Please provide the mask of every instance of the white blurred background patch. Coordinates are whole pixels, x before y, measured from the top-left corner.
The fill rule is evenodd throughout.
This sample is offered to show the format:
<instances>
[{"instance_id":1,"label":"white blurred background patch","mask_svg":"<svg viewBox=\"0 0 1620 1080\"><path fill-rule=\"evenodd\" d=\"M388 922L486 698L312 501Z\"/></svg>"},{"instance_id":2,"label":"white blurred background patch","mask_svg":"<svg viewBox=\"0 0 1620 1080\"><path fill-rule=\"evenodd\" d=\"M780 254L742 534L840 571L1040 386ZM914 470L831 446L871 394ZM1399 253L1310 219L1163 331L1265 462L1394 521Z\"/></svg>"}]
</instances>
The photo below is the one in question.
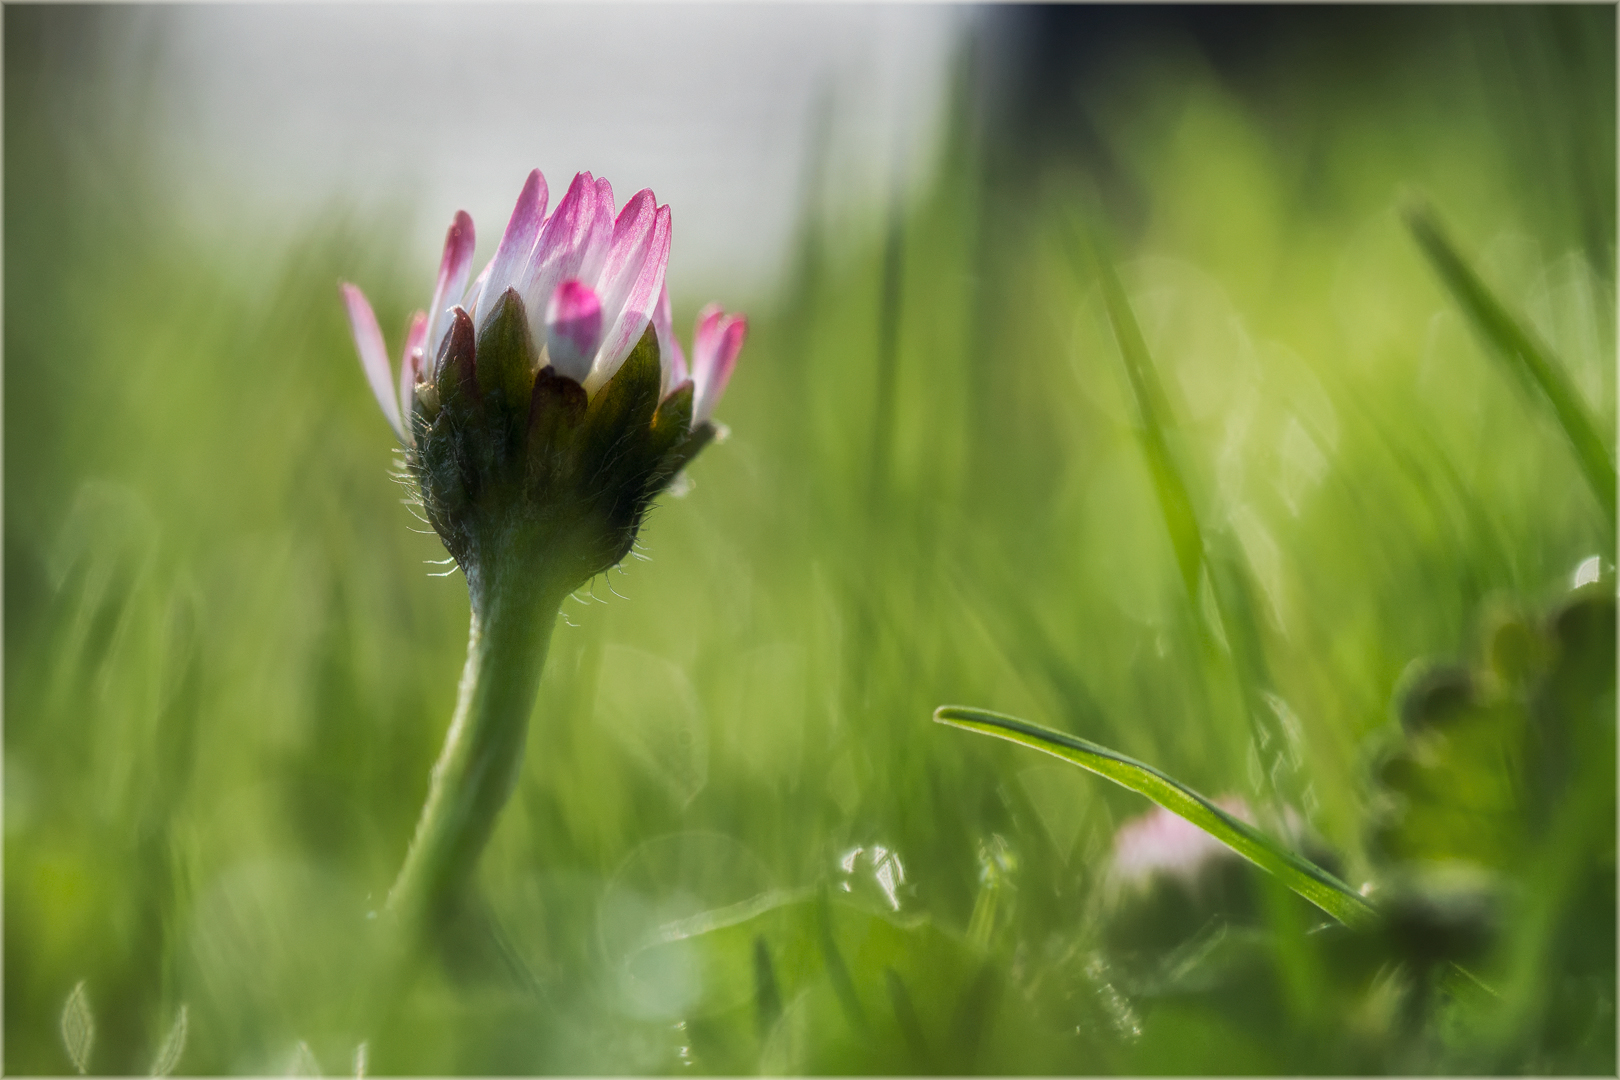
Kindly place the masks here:
<instances>
[{"instance_id":1,"label":"white blurred background patch","mask_svg":"<svg viewBox=\"0 0 1620 1080\"><path fill-rule=\"evenodd\" d=\"M817 129L827 132L820 184L825 212L838 218L880 213L895 183L912 190L931 173L941 139L955 48L978 16L971 8L927 5L665 4L184 6L151 13L162 53L163 158L197 228L274 235L277 224L336 205L365 213L409 211L401 223L424 283L430 281L447 224L456 208L468 209L477 223L480 259L491 254L528 169L541 166L556 202L578 169L609 177L620 201L647 186L674 210L675 238L669 275L677 298L722 298L729 307L764 300L781 281L801 212L808 202Z\"/></svg>"}]
</instances>

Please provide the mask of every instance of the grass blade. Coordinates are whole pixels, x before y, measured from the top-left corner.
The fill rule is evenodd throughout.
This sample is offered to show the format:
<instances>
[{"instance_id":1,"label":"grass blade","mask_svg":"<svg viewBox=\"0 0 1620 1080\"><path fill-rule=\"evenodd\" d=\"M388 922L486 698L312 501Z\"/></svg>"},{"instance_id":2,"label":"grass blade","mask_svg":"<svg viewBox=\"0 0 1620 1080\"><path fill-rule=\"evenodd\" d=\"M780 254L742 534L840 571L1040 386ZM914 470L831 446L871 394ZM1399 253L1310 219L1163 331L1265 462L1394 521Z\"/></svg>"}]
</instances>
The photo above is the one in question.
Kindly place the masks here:
<instances>
[{"instance_id":1,"label":"grass blade","mask_svg":"<svg viewBox=\"0 0 1620 1080\"><path fill-rule=\"evenodd\" d=\"M1367 926L1375 913L1367 901L1327 871L1285 849L1264 834L1153 767L1083 739L1009 716L969 707L942 706L933 713L936 722L1004 739L1059 757L1143 795L1209 833L1242 856L1279 878L1285 885L1347 926Z\"/></svg>"},{"instance_id":2,"label":"grass blade","mask_svg":"<svg viewBox=\"0 0 1620 1080\"><path fill-rule=\"evenodd\" d=\"M853 980L834 939L832 928L830 904L828 897L824 891L817 906L819 938L826 972L836 995L852 1028L860 1032L866 1032L868 1025Z\"/></svg>"},{"instance_id":3,"label":"grass blade","mask_svg":"<svg viewBox=\"0 0 1620 1080\"><path fill-rule=\"evenodd\" d=\"M756 934L754 941L754 969L755 983L756 1029L762 1042L767 1041L783 1011L780 989L776 978L768 944L763 934Z\"/></svg>"},{"instance_id":4,"label":"grass blade","mask_svg":"<svg viewBox=\"0 0 1620 1080\"><path fill-rule=\"evenodd\" d=\"M935 1071L925 1035L919 1018L904 982L893 967L885 967L884 972L887 987L898 1025L916 1064L921 1066L923 1071Z\"/></svg>"},{"instance_id":5,"label":"grass blade","mask_svg":"<svg viewBox=\"0 0 1620 1080\"><path fill-rule=\"evenodd\" d=\"M1204 540L1190 491L1176 461L1169 424L1170 410L1140 329L1110 260L1105 256L1096 238L1083 233L1097 274L1109 319L1117 341L1139 417L1138 433L1190 601L1196 608L1200 575L1205 555Z\"/></svg>"},{"instance_id":6,"label":"grass blade","mask_svg":"<svg viewBox=\"0 0 1620 1080\"><path fill-rule=\"evenodd\" d=\"M1138 415L1137 433L1178 563L1194 622L1201 629L1206 647L1216 649L1200 599L1200 578L1207 573L1215 610L1241 692L1256 752L1261 755L1267 791L1274 796L1287 784L1286 740L1261 696L1271 681L1253 612L1254 586L1231 540L1219 530L1205 531L1199 519L1172 411L1144 337L1100 232L1076 221L1074 230L1096 274L1109 320L1121 356Z\"/></svg>"},{"instance_id":7,"label":"grass blade","mask_svg":"<svg viewBox=\"0 0 1620 1080\"><path fill-rule=\"evenodd\" d=\"M1430 206L1420 202L1405 209L1406 222L1413 235L1475 329L1519 376L1525 377L1541 391L1574 450L1580 466L1613 530L1616 514L1616 467L1593 421L1567 377L1565 370L1542 342L1504 307L1449 239Z\"/></svg>"}]
</instances>

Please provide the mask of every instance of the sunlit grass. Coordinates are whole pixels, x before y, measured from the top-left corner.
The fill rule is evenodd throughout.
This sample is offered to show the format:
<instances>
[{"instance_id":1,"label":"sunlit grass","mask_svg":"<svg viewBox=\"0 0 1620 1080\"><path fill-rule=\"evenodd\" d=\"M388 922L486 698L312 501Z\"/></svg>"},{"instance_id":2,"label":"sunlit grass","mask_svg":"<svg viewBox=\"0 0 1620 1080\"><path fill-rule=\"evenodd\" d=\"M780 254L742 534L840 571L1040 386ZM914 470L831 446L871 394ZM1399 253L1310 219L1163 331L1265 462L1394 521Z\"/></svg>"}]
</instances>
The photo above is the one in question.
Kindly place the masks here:
<instances>
[{"instance_id":1,"label":"sunlit grass","mask_svg":"<svg viewBox=\"0 0 1620 1080\"><path fill-rule=\"evenodd\" d=\"M1505 1013L1455 990L1421 1030L1400 970L1356 967L1357 947L1242 862L1223 866L1202 896L1122 894L1108 874L1114 829L1149 804L1059 763L929 723L941 702L973 702L1111 746L1206 794L1264 798L1256 700L1287 746L1264 748L1318 858L1354 888L1379 864L1372 766L1397 742L1396 687L1415 658L1490 667L1487 637L1511 614L1531 624L1561 601L1583 559L1613 556L1613 529L1554 419L1484 348L1398 215L1403 191L1427 192L1492 285L1551 348L1613 455L1615 322L1612 251L1592 250L1583 220L1614 220L1612 94L1584 121L1544 94L1527 123L1610 144L1606 180L1578 207L1579 183L1528 181L1477 71L1447 47L1376 86L1280 64L1269 75L1298 112L1259 107L1183 56L1139 66L1095 104L1097 125L1137 200L1099 199L1076 167L1035 168L1014 187L983 164L1003 148L962 120L928 194L875 234L806 235L799 279L754 326L720 416L733 433L695 464L692 493L653 512L637 559L563 607L521 780L480 868L485 914L424 971L384 1028L361 1030L362 935L400 863L453 702L468 617L462 581L428 576L443 551L397 501L387 432L352 356L335 282L363 280L391 337L425 294L429 268L400 265L394 223L334 214L220 249L193 242L136 148L105 128L63 130L39 42L49 14L9 12L6 25L6 1068L31 1074L74 1070L62 1010L82 980L90 1072L148 1072L186 1009L178 1072L350 1072L363 1039L372 1072L888 1072L1613 1071L1613 772L1581 811L1548 827L1544 885L1504 936ZM1074 250L1077 216L1107 223L1205 540L1247 580L1258 668L1234 667L1215 586L1177 563L1103 291ZM1609 899L1566 864L1595 852ZM1613 667L1592 714L1613 719ZM1481 1038L1473 1016L1508 1018Z\"/></svg>"}]
</instances>

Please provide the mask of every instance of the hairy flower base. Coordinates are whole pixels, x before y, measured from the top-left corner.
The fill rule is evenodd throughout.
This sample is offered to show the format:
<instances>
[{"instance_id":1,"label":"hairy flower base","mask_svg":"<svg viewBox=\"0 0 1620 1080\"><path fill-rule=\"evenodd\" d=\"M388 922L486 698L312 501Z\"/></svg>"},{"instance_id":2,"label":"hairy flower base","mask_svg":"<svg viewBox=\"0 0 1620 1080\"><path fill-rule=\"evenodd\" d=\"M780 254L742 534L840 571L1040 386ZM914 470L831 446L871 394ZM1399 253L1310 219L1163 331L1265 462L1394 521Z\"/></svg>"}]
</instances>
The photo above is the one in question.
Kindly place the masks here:
<instances>
[{"instance_id":1,"label":"hairy flower base","mask_svg":"<svg viewBox=\"0 0 1620 1080\"><path fill-rule=\"evenodd\" d=\"M475 335L471 318L458 307L436 364L436 383L418 385L412 422L415 439L406 461L420 488L427 517L468 578L475 611L486 604L493 564L530 567L549 578L546 591L565 595L626 557L653 498L714 436L708 421L692 426L693 385L686 380L661 399L662 369L657 335L650 325L612 379L591 398L579 383L538 362L521 299L508 288L481 333Z\"/></svg>"}]
</instances>

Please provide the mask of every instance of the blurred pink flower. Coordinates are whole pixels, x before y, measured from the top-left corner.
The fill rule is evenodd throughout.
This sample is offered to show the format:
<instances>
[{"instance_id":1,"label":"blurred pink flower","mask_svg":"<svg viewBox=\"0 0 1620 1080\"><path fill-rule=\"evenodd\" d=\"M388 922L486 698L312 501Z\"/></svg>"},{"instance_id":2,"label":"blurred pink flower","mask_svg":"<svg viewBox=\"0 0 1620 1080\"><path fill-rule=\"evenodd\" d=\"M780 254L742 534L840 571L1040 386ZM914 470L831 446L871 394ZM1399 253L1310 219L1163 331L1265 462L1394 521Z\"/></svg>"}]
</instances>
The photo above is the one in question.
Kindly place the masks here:
<instances>
[{"instance_id":1,"label":"blurred pink flower","mask_svg":"<svg viewBox=\"0 0 1620 1080\"><path fill-rule=\"evenodd\" d=\"M344 283L342 291L362 365L382 410L403 442L411 443L409 419L417 386L435 384L439 359L457 308L470 314L475 331L481 331L505 292L512 289L522 302L539 365L576 382L592 397L618 370L650 323L655 327L661 355L663 398L691 380L694 389L692 428L706 422L729 379L746 332L746 318L709 306L699 315L694 336L691 372L673 330L665 276L671 241L671 213L647 188L633 195L618 212L609 181L579 172L554 210L547 216L548 188L539 169L530 172L494 256L469 286L475 227L467 213L458 211L449 229L430 307L411 318L396 382L373 310L359 289Z\"/></svg>"},{"instance_id":2,"label":"blurred pink flower","mask_svg":"<svg viewBox=\"0 0 1620 1080\"><path fill-rule=\"evenodd\" d=\"M1162 807L1156 807L1148 813L1125 822L1116 832L1111 875L1116 884L1135 886L1148 884L1156 875L1173 876L1191 887L1209 863L1227 857L1239 857L1230 848L1196 825ZM1240 797L1229 795L1215 800L1215 804L1246 823L1255 824L1252 812Z\"/></svg>"}]
</instances>

